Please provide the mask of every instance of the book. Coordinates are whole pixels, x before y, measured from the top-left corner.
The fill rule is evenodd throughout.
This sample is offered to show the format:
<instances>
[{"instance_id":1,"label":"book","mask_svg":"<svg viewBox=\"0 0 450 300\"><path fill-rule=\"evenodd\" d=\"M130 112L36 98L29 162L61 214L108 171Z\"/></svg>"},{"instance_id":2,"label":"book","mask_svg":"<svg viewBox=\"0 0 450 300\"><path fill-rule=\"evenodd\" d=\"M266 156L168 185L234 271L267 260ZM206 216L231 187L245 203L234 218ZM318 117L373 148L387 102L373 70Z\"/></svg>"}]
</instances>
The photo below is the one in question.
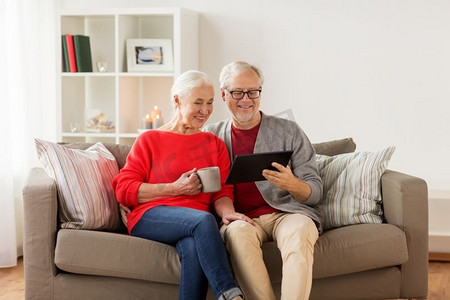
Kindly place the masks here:
<instances>
[{"instance_id":1,"label":"book","mask_svg":"<svg viewBox=\"0 0 450 300\"><path fill-rule=\"evenodd\" d=\"M79 35L74 35L73 38L76 60L77 68L78 72L92 72L93 70L89 36Z\"/></svg>"},{"instance_id":2,"label":"book","mask_svg":"<svg viewBox=\"0 0 450 300\"><path fill-rule=\"evenodd\" d=\"M70 66L69 62L67 46L66 39L66 35L63 35L62 38L62 55L63 61L62 59L63 65L63 69L62 67L63 72L70 72Z\"/></svg>"},{"instance_id":3,"label":"book","mask_svg":"<svg viewBox=\"0 0 450 300\"><path fill-rule=\"evenodd\" d=\"M66 35L66 40L68 52L68 56L70 69L70 72L77 72L77 67L75 53L74 44L74 40L72 35Z\"/></svg>"}]
</instances>

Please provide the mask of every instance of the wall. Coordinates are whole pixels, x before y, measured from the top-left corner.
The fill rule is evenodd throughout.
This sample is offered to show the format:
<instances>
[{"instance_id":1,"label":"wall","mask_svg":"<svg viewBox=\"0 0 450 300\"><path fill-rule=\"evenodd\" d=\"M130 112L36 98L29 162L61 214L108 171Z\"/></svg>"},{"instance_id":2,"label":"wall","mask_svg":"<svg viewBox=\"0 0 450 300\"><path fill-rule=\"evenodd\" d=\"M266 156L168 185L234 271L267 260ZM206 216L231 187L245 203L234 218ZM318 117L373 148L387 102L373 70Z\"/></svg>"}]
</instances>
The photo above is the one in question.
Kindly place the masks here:
<instances>
[{"instance_id":1,"label":"wall","mask_svg":"<svg viewBox=\"0 0 450 300\"><path fill-rule=\"evenodd\" d=\"M291 0L271 1L267 0L229 1L194 0L187 1L171 0L140 1L135 0L67 0L59 2L63 8L108 7L180 6L200 12L200 68L217 80L222 65L235 60L246 60L261 66L267 80L263 88L262 109L268 113L276 113L291 108L294 116L313 142L318 142L350 136L354 138L358 146L357 150L375 150L394 144L397 149L388 167L426 179L430 190L443 190L445 201L450 201L450 161L441 156L450 153L450 124L447 115L450 110L450 37L448 33L450 26L450 0L345 0L299 1ZM211 121L217 121L228 116L217 91L215 111Z\"/></svg>"},{"instance_id":2,"label":"wall","mask_svg":"<svg viewBox=\"0 0 450 300\"><path fill-rule=\"evenodd\" d=\"M449 216L450 208L450 203L448 195L448 191L432 190L429 194L429 252L436 253L450 253L450 220Z\"/></svg>"}]
</instances>

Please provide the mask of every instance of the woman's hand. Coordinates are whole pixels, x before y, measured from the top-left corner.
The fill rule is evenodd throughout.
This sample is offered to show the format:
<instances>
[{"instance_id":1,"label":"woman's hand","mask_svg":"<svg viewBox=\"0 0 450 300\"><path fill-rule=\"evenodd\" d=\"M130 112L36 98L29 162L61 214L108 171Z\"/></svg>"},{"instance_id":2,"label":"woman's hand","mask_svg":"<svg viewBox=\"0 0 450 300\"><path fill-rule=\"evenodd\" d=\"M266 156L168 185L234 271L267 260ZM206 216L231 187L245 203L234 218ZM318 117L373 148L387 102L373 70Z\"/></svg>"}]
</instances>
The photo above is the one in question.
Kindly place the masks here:
<instances>
[{"instance_id":1,"label":"woman's hand","mask_svg":"<svg viewBox=\"0 0 450 300\"><path fill-rule=\"evenodd\" d=\"M124 206L123 205L119 203L120 213L122 221L125 226L127 226L127 214L131 212L129 208Z\"/></svg>"},{"instance_id":2,"label":"woman's hand","mask_svg":"<svg viewBox=\"0 0 450 300\"><path fill-rule=\"evenodd\" d=\"M176 194L181 195L195 195L201 192L202 186L199 178L196 172L196 168L194 168L194 169L182 174L178 180L173 183L174 188L176 192Z\"/></svg>"},{"instance_id":3,"label":"woman's hand","mask_svg":"<svg viewBox=\"0 0 450 300\"><path fill-rule=\"evenodd\" d=\"M250 218L244 214L235 212L228 212L230 213L225 213L222 217L222 221L225 225L229 225L232 222L237 220L241 220L249 223L253 225L255 225L254 221Z\"/></svg>"},{"instance_id":4,"label":"woman's hand","mask_svg":"<svg viewBox=\"0 0 450 300\"><path fill-rule=\"evenodd\" d=\"M169 183L157 183L159 184L142 183L139 188L138 193L138 197L137 199L140 204L155 200L160 198L167 197L174 197L182 195L195 195L200 193L202 186L198 177L196 173L196 168L181 175L175 182Z\"/></svg>"},{"instance_id":5,"label":"woman's hand","mask_svg":"<svg viewBox=\"0 0 450 300\"><path fill-rule=\"evenodd\" d=\"M235 211L233 203L231 199L227 197L222 197L214 202L214 208L217 214L221 217L222 221L225 225L229 225L232 222L237 220L241 220L249 223L253 225L255 225L254 221L250 218L244 214Z\"/></svg>"}]
</instances>

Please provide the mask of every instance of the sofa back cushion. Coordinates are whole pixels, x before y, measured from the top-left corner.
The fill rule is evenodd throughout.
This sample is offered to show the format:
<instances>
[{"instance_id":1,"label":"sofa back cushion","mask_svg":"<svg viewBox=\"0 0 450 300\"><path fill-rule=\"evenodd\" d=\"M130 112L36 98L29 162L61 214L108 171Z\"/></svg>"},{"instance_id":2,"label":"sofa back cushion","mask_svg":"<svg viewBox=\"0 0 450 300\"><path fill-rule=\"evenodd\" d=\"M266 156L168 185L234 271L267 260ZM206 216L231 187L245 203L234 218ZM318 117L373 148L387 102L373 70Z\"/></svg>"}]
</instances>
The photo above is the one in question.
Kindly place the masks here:
<instances>
[{"instance_id":1,"label":"sofa back cushion","mask_svg":"<svg viewBox=\"0 0 450 300\"><path fill-rule=\"evenodd\" d=\"M356 145L352 138L346 138L342 139L336 140L318 143L314 143L313 146L317 154L319 154L331 156L339 154L354 152L356 147ZM113 154L117 162L119 169L123 168L126 162L126 158L132 146L128 145L117 144L109 143L103 143L108 150ZM65 147L73 149L80 149L84 150L92 146L94 144L92 143L73 142L75 143L58 143Z\"/></svg>"},{"instance_id":2,"label":"sofa back cushion","mask_svg":"<svg viewBox=\"0 0 450 300\"><path fill-rule=\"evenodd\" d=\"M317 154L331 156L339 154L354 152L356 147L356 145L352 138L345 138L343 139L335 140L324 142L318 143L314 143L313 146ZM109 143L103 143L108 150L112 153L115 158L117 162L119 169L122 169L126 162L126 158L132 146L128 145L117 144ZM79 142L69 143L66 142L62 143L58 143L68 148L85 150L93 145L93 143L85 143Z\"/></svg>"},{"instance_id":3,"label":"sofa back cushion","mask_svg":"<svg viewBox=\"0 0 450 300\"><path fill-rule=\"evenodd\" d=\"M356 148L356 144L354 142L352 138L347 138L343 139L335 140L319 143L314 143L313 146L317 154L332 156L340 154L349 153L354 152Z\"/></svg>"}]
</instances>

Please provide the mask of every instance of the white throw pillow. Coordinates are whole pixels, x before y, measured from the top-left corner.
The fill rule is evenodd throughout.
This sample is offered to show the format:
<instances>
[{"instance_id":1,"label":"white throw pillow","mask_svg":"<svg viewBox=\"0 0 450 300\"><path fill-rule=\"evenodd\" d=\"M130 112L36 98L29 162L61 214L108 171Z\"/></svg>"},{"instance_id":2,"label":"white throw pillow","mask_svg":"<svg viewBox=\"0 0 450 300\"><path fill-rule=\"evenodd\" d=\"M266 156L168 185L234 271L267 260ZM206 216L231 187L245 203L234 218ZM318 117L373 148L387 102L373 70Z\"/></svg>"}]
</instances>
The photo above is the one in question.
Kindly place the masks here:
<instances>
[{"instance_id":1,"label":"white throw pillow","mask_svg":"<svg viewBox=\"0 0 450 300\"><path fill-rule=\"evenodd\" d=\"M323 198L319 208L323 215L325 220L324 227L325 230L353 224L370 223L382 223L381 194L381 176L384 172L396 147L388 147L377 152L364 152L350 153L333 156L317 155L316 158L320 175L323 181Z\"/></svg>"},{"instance_id":2,"label":"white throw pillow","mask_svg":"<svg viewBox=\"0 0 450 300\"><path fill-rule=\"evenodd\" d=\"M57 184L59 207L59 216L62 228L101 230L117 230L121 225L119 216L118 205L112 183L113 179L119 172L116 160L106 147L100 142L95 144L86 150L70 149L57 144L35 138L38 156L48 176L54 179Z\"/></svg>"}]
</instances>

